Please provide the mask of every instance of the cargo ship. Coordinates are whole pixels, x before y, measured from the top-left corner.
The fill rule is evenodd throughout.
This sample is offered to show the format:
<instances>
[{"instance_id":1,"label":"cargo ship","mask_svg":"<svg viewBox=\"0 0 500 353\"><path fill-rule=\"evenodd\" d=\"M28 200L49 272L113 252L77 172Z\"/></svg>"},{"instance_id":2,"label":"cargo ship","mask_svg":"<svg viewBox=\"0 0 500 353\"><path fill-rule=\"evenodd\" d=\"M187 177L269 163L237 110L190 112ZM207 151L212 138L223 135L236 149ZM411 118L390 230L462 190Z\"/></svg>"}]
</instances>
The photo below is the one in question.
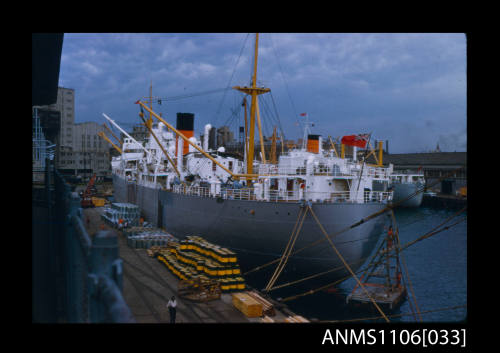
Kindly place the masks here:
<instances>
[{"instance_id":1,"label":"cargo ship","mask_svg":"<svg viewBox=\"0 0 500 353\"><path fill-rule=\"evenodd\" d=\"M125 134L122 156L113 157L112 166L115 202L128 202L137 204L143 210L146 220L158 227L163 227L180 240L188 236L200 236L212 243L231 249L237 254L242 273L280 259L299 222L300 229L293 250L303 250L296 254L292 253L278 282L293 281L321 273L325 274L301 283L308 288L335 281L346 276L348 272L321 232L318 221L331 237L335 246L354 271L360 267L373 250L388 221L386 216L377 217L350 229L348 228L366 217L384 209L392 199L392 193L388 188L393 167L370 166L355 160L335 156L331 151L323 151L320 136L307 133L307 142L301 147L281 154L278 161L274 163L265 159L265 151L258 160L254 158L255 116L260 127L257 95L268 93L269 88L256 87L258 42L257 33L252 83L249 87L232 87L247 94L251 99L249 126L246 131L245 156L243 160L209 144L210 125L205 126L203 143L194 136L194 114L177 113L176 128L152 110L152 98L149 105L139 100L140 115L151 134L144 146L136 141L124 131L109 117L104 116ZM257 285L264 285L276 267L276 263L257 272ZM309 206L318 219L305 211ZM150 115L149 120L144 119L147 111ZM153 124L153 116L158 122Z\"/></svg>"}]
</instances>

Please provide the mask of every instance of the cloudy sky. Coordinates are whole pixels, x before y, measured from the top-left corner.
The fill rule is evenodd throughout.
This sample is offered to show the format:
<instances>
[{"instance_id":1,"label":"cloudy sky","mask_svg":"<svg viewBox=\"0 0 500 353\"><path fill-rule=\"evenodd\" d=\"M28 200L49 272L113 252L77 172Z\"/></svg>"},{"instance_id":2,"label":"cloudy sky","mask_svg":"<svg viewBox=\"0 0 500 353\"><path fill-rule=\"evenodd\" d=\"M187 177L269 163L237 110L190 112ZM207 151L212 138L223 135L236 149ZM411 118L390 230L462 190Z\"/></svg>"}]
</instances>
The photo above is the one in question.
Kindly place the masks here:
<instances>
[{"instance_id":1,"label":"cloudy sky","mask_svg":"<svg viewBox=\"0 0 500 353\"><path fill-rule=\"evenodd\" d=\"M265 135L270 135L274 125L281 125L287 140L302 137L302 113L307 113L313 125L312 133L335 137L358 133L372 133L372 139L389 140L390 153L424 152L435 148L438 142L442 151L465 151L467 138L466 97L466 35L459 33L396 33L392 34L354 33L264 33L259 35L258 85L270 88L272 92L258 97ZM64 37L59 82L60 86L75 89L75 122L93 121L104 122L102 112L119 122L128 130L139 121L139 108L134 102L149 95L149 85L153 83L153 96L163 98L161 105L154 104L153 108L175 126L176 112L190 112L195 114L195 135L199 134L207 122L217 127L228 124L238 137L237 128L244 125L243 94L227 87L250 85L255 35L245 33L155 34L100 34L66 33Z\"/></svg>"}]
</instances>

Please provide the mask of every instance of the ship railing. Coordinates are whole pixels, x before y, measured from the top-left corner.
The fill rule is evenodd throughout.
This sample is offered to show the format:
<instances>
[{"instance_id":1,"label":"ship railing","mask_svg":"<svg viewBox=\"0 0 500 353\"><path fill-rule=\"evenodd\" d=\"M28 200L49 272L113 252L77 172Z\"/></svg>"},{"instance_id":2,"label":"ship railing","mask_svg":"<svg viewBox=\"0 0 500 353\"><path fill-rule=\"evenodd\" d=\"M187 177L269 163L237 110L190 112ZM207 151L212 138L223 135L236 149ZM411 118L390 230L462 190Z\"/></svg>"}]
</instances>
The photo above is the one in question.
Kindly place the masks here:
<instances>
[{"instance_id":1,"label":"ship railing","mask_svg":"<svg viewBox=\"0 0 500 353\"><path fill-rule=\"evenodd\" d=\"M340 166L332 166L321 165L313 166L310 171L306 166L302 166L286 167L269 164L259 165L259 174L262 175L313 175L336 176L345 176L349 174L348 172L341 172Z\"/></svg>"},{"instance_id":2,"label":"ship railing","mask_svg":"<svg viewBox=\"0 0 500 353\"><path fill-rule=\"evenodd\" d=\"M392 199L392 192L368 191L361 191L357 193L352 191L327 192L299 191L292 191L270 190L268 193L267 201L289 201L296 202L301 200L305 200L314 202L337 203L366 203L371 202L386 203Z\"/></svg>"},{"instance_id":3,"label":"ship railing","mask_svg":"<svg viewBox=\"0 0 500 353\"><path fill-rule=\"evenodd\" d=\"M391 175L389 168L369 168L367 171L367 175L371 177L389 179Z\"/></svg>"},{"instance_id":4,"label":"ship railing","mask_svg":"<svg viewBox=\"0 0 500 353\"><path fill-rule=\"evenodd\" d=\"M392 199L392 192L370 191L364 191L357 192L351 191L329 192L294 191L278 190L265 190L261 189L256 193L254 188L244 188L238 189L222 188L216 192L208 187L178 185L174 185L173 192L187 195L203 197L215 197L224 199L239 200L252 200L272 202L297 202L303 200L317 202L338 203L336 202L355 203L364 203L373 202L386 203Z\"/></svg>"}]
</instances>

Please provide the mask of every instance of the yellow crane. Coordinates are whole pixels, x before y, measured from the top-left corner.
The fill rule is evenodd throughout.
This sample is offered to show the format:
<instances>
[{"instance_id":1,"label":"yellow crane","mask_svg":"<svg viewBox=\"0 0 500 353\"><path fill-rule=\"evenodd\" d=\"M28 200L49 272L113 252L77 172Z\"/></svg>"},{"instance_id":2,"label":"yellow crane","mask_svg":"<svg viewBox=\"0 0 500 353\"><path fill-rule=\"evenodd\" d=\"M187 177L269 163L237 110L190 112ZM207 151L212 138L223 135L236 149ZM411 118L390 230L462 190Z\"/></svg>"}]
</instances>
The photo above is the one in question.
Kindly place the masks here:
<instances>
[{"instance_id":1,"label":"yellow crane","mask_svg":"<svg viewBox=\"0 0 500 353\"><path fill-rule=\"evenodd\" d=\"M122 154L122 150L117 146L107 137L103 131L100 131L96 134L105 140L113 146L120 154L120 155Z\"/></svg>"},{"instance_id":2,"label":"yellow crane","mask_svg":"<svg viewBox=\"0 0 500 353\"><path fill-rule=\"evenodd\" d=\"M332 136L328 136L331 146L333 149L337 158L339 157L339 156L335 147L335 145L331 137Z\"/></svg>"},{"instance_id":3,"label":"yellow crane","mask_svg":"<svg viewBox=\"0 0 500 353\"><path fill-rule=\"evenodd\" d=\"M258 178L259 175L255 174L236 174L231 171L226 167L220 163L208 153L191 141L183 134L172 126L172 125L167 122L160 116L153 111L145 104L140 100L135 103L143 107L147 111L152 114L155 118L164 124L169 129L186 142L192 146L201 153L207 158L224 170L236 179L244 178L249 179Z\"/></svg>"},{"instance_id":4,"label":"yellow crane","mask_svg":"<svg viewBox=\"0 0 500 353\"><path fill-rule=\"evenodd\" d=\"M152 120L151 115L150 113L150 118L146 121L143 114L142 110L139 114L139 115L143 121L145 127L146 126L150 133L153 137L170 163L173 168L178 176L181 177L179 172L174 162L164 148L157 137L154 133L152 129Z\"/></svg>"},{"instance_id":5,"label":"yellow crane","mask_svg":"<svg viewBox=\"0 0 500 353\"><path fill-rule=\"evenodd\" d=\"M113 132L106 124L107 123L103 123L103 125L116 140L120 143L120 147L124 146L123 145L123 143Z\"/></svg>"}]
</instances>

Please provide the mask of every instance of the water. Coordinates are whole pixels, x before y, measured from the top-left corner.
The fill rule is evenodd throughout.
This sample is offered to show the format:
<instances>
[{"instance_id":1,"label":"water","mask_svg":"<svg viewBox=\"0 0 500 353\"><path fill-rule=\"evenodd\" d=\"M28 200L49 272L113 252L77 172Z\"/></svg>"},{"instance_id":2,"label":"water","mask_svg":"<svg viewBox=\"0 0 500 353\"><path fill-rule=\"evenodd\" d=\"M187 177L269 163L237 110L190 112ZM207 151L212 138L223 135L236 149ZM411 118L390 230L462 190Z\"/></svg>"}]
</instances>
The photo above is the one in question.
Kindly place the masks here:
<instances>
[{"instance_id":1,"label":"water","mask_svg":"<svg viewBox=\"0 0 500 353\"><path fill-rule=\"evenodd\" d=\"M434 310L458 306L465 306L467 302L467 220L457 225L408 247L402 254L406 262L410 279L412 283L417 302L423 322L460 322L466 319L467 313L467 307L450 310L438 311ZM356 281L352 278L337 286L334 291L320 292L286 302L291 310L303 316L320 320L349 320L353 319L380 316L377 311L369 312L345 304L345 299L355 286ZM441 210L421 207L413 209L397 209L395 213L400 232L400 240L403 245L423 235L440 224L457 211L451 210ZM401 306L391 313L398 316L389 318L393 322L415 322L415 317L411 314L412 310L409 301L405 300ZM445 225L448 225L466 217L466 213L462 213ZM290 294L299 294L290 290ZM428 314L424 311L433 311ZM363 322L375 322L371 320Z\"/></svg>"}]
</instances>

